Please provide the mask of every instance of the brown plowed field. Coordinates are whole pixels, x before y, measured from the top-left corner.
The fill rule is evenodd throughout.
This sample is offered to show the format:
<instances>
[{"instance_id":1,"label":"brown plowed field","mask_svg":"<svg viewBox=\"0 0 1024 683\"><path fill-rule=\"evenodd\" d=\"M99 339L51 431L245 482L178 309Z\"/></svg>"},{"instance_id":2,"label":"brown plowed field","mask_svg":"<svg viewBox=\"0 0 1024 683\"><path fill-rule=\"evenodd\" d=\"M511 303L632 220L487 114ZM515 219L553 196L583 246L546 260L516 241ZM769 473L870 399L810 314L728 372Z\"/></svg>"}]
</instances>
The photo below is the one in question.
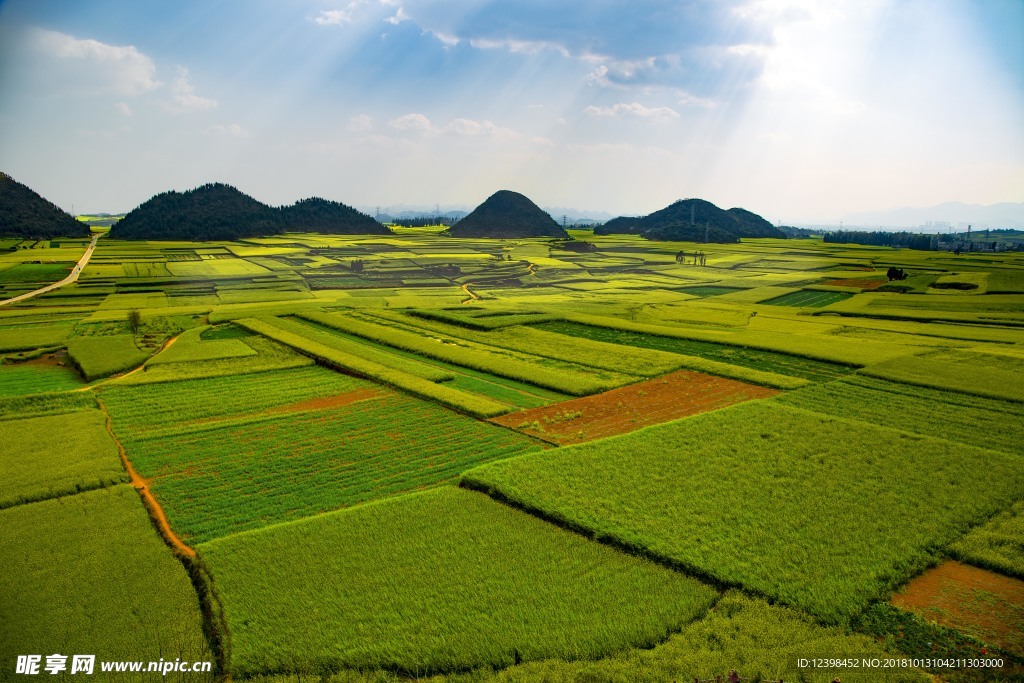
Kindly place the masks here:
<instances>
[{"instance_id":1,"label":"brown plowed field","mask_svg":"<svg viewBox=\"0 0 1024 683\"><path fill-rule=\"evenodd\" d=\"M573 444L629 432L643 427L721 408L752 399L774 396L779 391L737 381L685 370L675 372L665 376L591 396L526 410L493 418L493 422L559 445Z\"/></svg>"},{"instance_id":2,"label":"brown plowed field","mask_svg":"<svg viewBox=\"0 0 1024 683\"><path fill-rule=\"evenodd\" d=\"M925 618L955 629L988 643L1019 655L1024 655L1024 581L954 561L948 561L923 573L892 598L893 605L918 614Z\"/></svg>"}]
</instances>

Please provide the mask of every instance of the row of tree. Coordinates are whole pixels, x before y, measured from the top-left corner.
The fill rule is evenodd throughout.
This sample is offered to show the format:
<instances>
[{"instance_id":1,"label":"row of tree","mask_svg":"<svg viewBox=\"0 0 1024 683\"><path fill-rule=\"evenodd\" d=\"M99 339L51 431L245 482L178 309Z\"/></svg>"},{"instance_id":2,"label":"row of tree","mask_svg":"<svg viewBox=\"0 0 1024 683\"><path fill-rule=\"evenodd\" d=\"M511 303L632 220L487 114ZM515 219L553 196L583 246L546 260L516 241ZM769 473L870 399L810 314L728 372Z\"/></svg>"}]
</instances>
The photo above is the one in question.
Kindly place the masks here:
<instances>
[{"instance_id":1,"label":"row of tree","mask_svg":"<svg viewBox=\"0 0 1024 683\"><path fill-rule=\"evenodd\" d=\"M876 231L872 232L844 231L825 232L822 239L826 243L844 243L877 246L899 247L920 250L937 250L937 236L907 232L896 232Z\"/></svg>"}]
</instances>

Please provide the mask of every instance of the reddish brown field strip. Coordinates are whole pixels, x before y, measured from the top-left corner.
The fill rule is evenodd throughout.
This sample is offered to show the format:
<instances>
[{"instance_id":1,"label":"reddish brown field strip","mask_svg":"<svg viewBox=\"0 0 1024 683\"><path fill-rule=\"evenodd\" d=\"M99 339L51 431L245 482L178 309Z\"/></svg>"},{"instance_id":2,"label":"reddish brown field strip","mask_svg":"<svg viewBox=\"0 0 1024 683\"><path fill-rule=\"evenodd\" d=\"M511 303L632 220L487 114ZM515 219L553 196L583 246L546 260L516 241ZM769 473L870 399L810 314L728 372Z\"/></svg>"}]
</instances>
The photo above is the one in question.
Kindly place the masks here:
<instances>
[{"instance_id":1,"label":"reddish brown field strip","mask_svg":"<svg viewBox=\"0 0 1024 683\"><path fill-rule=\"evenodd\" d=\"M355 402L384 396L386 392L375 388L365 388L353 390L332 396L311 399L291 404L276 407L266 411L269 413L296 412L310 410L325 410L345 406Z\"/></svg>"},{"instance_id":2,"label":"reddish brown field strip","mask_svg":"<svg viewBox=\"0 0 1024 683\"><path fill-rule=\"evenodd\" d=\"M493 418L493 422L560 445L578 443L629 432L644 427L714 410L748 400L773 396L779 391L737 381L684 370L654 379L591 396L518 412Z\"/></svg>"},{"instance_id":3,"label":"reddish brown field strip","mask_svg":"<svg viewBox=\"0 0 1024 683\"><path fill-rule=\"evenodd\" d=\"M953 561L948 561L924 573L912 581L892 599L892 604L928 619L970 635L984 642L1024 656L1024 581Z\"/></svg>"}]
</instances>

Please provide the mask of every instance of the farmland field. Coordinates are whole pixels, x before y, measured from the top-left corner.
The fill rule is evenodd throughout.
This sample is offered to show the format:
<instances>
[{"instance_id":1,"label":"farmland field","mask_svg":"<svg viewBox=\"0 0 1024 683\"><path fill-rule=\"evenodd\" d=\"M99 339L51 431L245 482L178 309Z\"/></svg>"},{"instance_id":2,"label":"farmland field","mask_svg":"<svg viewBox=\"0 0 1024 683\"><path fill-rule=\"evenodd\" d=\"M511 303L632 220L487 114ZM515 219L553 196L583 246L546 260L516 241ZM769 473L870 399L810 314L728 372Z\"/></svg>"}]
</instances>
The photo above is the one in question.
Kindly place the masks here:
<instances>
[{"instance_id":1,"label":"farmland field","mask_svg":"<svg viewBox=\"0 0 1024 683\"><path fill-rule=\"evenodd\" d=\"M717 598L714 590L688 577L595 544L472 492L450 487L201 544L199 549L223 595L233 635L233 667L242 674L377 668L424 674L562 657L576 659L601 657L627 645L652 645L701 614ZM346 548L344 553L328 552L328 548Z\"/></svg>"},{"instance_id":2,"label":"farmland field","mask_svg":"<svg viewBox=\"0 0 1024 683\"><path fill-rule=\"evenodd\" d=\"M118 660L126 657L150 660L184 658L190 661L213 659L203 635L198 599L183 568L153 531L139 498L131 486L119 486L0 510L0 549L11 566L20 568L5 577L4 599L0 601L0 658L6 671L13 671L15 656L34 653L95 654L98 659Z\"/></svg>"},{"instance_id":3,"label":"farmland field","mask_svg":"<svg viewBox=\"0 0 1024 683\"><path fill-rule=\"evenodd\" d=\"M1024 477L1020 454L1005 454L758 401L605 440L477 468L463 476L464 484L490 492L592 535L614 540L727 585L738 585L804 609L830 623L843 623L925 566L930 560L930 549L948 543L1022 492Z\"/></svg>"},{"instance_id":4,"label":"farmland field","mask_svg":"<svg viewBox=\"0 0 1024 683\"><path fill-rule=\"evenodd\" d=\"M102 391L102 399L113 417L117 433L139 474L152 481L152 491L163 504L172 527L184 539L196 542L443 483L475 465L528 452L539 447L533 440L485 423L451 413L431 403L411 398L318 367L223 380L207 379Z\"/></svg>"},{"instance_id":5,"label":"farmland field","mask_svg":"<svg viewBox=\"0 0 1024 683\"><path fill-rule=\"evenodd\" d=\"M1011 608L968 583L974 569L1005 580L1024 578L1024 394L1024 258L1017 252L956 254L772 239L700 245L570 230L577 244L541 239L451 239L437 226L377 235L286 234L233 242L128 242L102 237L79 282L0 309L1 540L9 566L0 598L0 638L6 655L81 647L118 658L184 656L223 664L232 681L390 683L436 675L435 683L724 680L733 668L746 680L925 681L920 669L801 669L797 658L1006 652L1020 641L964 621L927 622L959 595L977 617L987 604ZM83 247L81 241L29 242L0 257L0 288L9 296L63 276ZM970 567L913 604L891 601L951 559ZM706 253L704 266L676 262L678 251ZM931 669L952 683L989 680ZM978 674L1011 681L1023 664L1003 670ZM887 282L889 267L905 268L908 280Z\"/></svg>"},{"instance_id":6,"label":"farmland field","mask_svg":"<svg viewBox=\"0 0 1024 683\"><path fill-rule=\"evenodd\" d=\"M492 421L560 445L583 442L633 431L643 427L713 410L748 400L773 396L778 392L756 386L686 371L679 371L654 380L650 380L600 394L524 411L492 419Z\"/></svg>"}]
</instances>

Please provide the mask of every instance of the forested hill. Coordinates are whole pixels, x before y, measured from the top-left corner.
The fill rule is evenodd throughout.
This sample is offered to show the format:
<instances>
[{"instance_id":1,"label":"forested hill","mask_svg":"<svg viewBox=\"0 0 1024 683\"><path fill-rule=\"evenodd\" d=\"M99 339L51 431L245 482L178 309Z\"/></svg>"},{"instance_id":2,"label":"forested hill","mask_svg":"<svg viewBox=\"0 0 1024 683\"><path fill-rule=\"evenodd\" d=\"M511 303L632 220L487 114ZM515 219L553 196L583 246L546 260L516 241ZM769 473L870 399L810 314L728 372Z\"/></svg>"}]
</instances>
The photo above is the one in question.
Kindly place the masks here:
<instances>
[{"instance_id":1,"label":"forested hill","mask_svg":"<svg viewBox=\"0 0 1024 683\"><path fill-rule=\"evenodd\" d=\"M280 233L284 231L284 224L279 210L267 206L229 185L214 183L183 192L169 191L156 195L128 213L125 217L111 228L110 238L122 239L189 240L197 241L216 240L228 240Z\"/></svg>"},{"instance_id":2,"label":"forested hill","mask_svg":"<svg viewBox=\"0 0 1024 683\"><path fill-rule=\"evenodd\" d=\"M5 173L0 172L0 236L40 240L64 236L90 236L89 226L76 220L70 215L26 186L18 182Z\"/></svg>"},{"instance_id":3,"label":"forested hill","mask_svg":"<svg viewBox=\"0 0 1024 683\"><path fill-rule=\"evenodd\" d=\"M390 230L370 216L344 204L315 197L301 200L290 206L280 209L286 230L300 232L315 232L335 234L389 234Z\"/></svg>"},{"instance_id":4,"label":"forested hill","mask_svg":"<svg viewBox=\"0 0 1024 683\"><path fill-rule=\"evenodd\" d=\"M759 215L740 208L724 210L710 202L699 199L684 199L676 202L665 208L645 216L636 218L622 217L614 219L595 229L595 234L639 234L649 239L660 240L708 242L724 243L737 241L742 237L769 237L784 238L785 234Z\"/></svg>"},{"instance_id":5,"label":"forested hill","mask_svg":"<svg viewBox=\"0 0 1024 683\"><path fill-rule=\"evenodd\" d=\"M170 191L154 196L129 213L111 228L110 236L117 239L181 240L201 241L237 239L278 234L288 231L315 232L338 234L385 234L388 230L373 219L342 204L317 198L306 199L284 208L270 207L226 184L214 183L183 192Z\"/></svg>"},{"instance_id":6,"label":"forested hill","mask_svg":"<svg viewBox=\"0 0 1024 683\"><path fill-rule=\"evenodd\" d=\"M454 237L516 238L533 237L554 237L567 238L568 234L555 220L524 195L509 190L500 190L487 199L471 213L457 222L450 230L450 234Z\"/></svg>"}]
</instances>

